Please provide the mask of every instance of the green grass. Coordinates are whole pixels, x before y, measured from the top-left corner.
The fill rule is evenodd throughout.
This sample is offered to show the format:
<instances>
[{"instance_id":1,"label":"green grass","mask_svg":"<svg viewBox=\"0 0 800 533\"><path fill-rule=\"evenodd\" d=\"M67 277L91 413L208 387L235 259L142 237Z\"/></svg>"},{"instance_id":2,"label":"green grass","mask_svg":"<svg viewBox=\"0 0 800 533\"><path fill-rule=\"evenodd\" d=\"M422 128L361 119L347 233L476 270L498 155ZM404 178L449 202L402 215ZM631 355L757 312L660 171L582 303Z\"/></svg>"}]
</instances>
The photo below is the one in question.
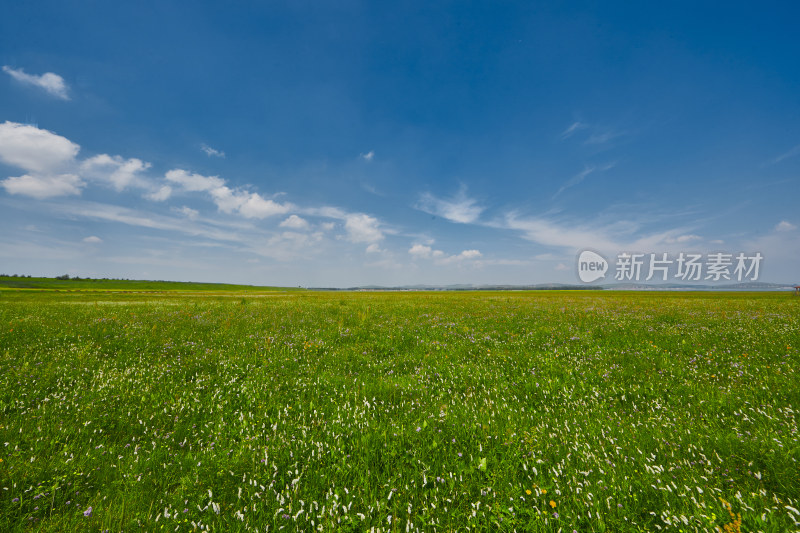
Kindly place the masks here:
<instances>
[{"instance_id":1,"label":"green grass","mask_svg":"<svg viewBox=\"0 0 800 533\"><path fill-rule=\"evenodd\" d=\"M736 531L739 514L741 531L785 532L800 527L799 413L800 299L787 294L558 292L502 293L191 293L129 294L5 291L0 302L0 531L268 530L437 531Z\"/></svg>"},{"instance_id":2,"label":"green grass","mask_svg":"<svg viewBox=\"0 0 800 533\"><path fill-rule=\"evenodd\" d=\"M274 291L292 291L299 290L292 288L270 287L209 283L133 280L93 279L74 278L64 279L12 276L0 276L0 291L9 290L30 289L72 291L128 291L132 292L151 291L189 291L193 292L224 291L251 292Z\"/></svg>"}]
</instances>

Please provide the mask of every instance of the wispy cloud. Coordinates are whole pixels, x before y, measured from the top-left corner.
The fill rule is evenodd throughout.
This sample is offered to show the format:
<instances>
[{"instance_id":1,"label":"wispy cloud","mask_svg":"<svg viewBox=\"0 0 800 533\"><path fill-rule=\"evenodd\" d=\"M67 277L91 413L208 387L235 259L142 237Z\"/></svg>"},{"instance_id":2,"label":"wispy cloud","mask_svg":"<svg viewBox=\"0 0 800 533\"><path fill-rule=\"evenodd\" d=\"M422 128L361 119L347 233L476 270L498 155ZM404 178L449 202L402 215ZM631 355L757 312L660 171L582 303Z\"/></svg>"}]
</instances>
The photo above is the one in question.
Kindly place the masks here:
<instances>
[{"instance_id":1,"label":"wispy cloud","mask_svg":"<svg viewBox=\"0 0 800 533\"><path fill-rule=\"evenodd\" d=\"M792 231L798 228L797 227L797 226L785 220L780 222L774 227L775 231L784 232Z\"/></svg>"},{"instance_id":2,"label":"wispy cloud","mask_svg":"<svg viewBox=\"0 0 800 533\"><path fill-rule=\"evenodd\" d=\"M596 131L591 134L584 142L584 144L591 145L603 145L608 143L624 135L624 132L612 130L605 130L603 131Z\"/></svg>"},{"instance_id":3,"label":"wispy cloud","mask_svg":"<svg viewBox=\"0 0 800 533\"><path fill-rule=\"evenodd\" d=\"M226 156L225 152L213 148L204 143L201 145L201 149L208 157L214 157L225 158Z\"/></svg>"},{"instance_id":4,"label":"wispy cloud","mask_svg":"<svg viewBox=\"0 0 800 533\"><path fill-rule=\"evenodd\" d=\"M40 75L33 75L25 73L22 69L14 69L8 66L3 66L2 70L21 83L39 88L45 91L52 96L64 100L69 100L68 88L63 78L55 73L50 72Z\"/></svg>"},{"instance_id":5,"label":"wispy cloud","mask_svg":"<svg viewBox=\"0 0 800 533\"><path fill-rule=\"evenodd\" d=\"M369 152L360 154L360 156L363 160L368 161L372 161L375 155L374 151L370 150Z\"/></svg>"},{"instance_id":6,"label":"wispy cloud","mask_svg":"<svg viewBox=\"0 0 800 533\"><path fill-rule=\"evenodd\" d=\"M615 166L614 162L601 167L589 166L584 167L584 169L562 185L552 198L553 200L566 190L579 184L588 176L595 171L603 172L609 170Z\"/></svg>"},{"instance_id":7,"label":"wispy cloud","mask_svg":"<svg viewBox=\"0 0 800 533\"><path fill-rule=\"evenodd\" d=\"M772 160L772 163L778 163L784 160L795 156L800 155L800 144L799 144L788 151L780 155Z\"/></svg>"},{"instance_id":8,"label":"wispy cloud","mask_svg":"<svg viewBox=\"0 0 800 533\"><path fill-rule=\"evenodd\" d=\"M415 208L424 212L438 216L457 223L473 223L477 221L485 208L477 204L477 200L467 197L466 192L466 187L462 186L456 196L448 199L439 199L429 193L424 193L421 197Z\"/></svg>"},{"instance_id":9,"label":"wispy cloud","mask_svg":"<svg viewBox=\"0 0 800 533\"><path fill-rule=\"evenodd\" d=\"M577 132L581 130L585 129L589 127L588 125L579 121L575 121L561 133L561 139L564 140L570 137Z\"/></svg>"},{"instance_id":10,"label":"wispy cloud","mask_svg":"<svg viewBox=\"0 0 800 533\"><path fill-rule=\"evenodd\" d=\"M100 238L96 236L89 236L83 239L82 238L82 242L92 244L99 244L103 242L104 241Z\"/></svg>"}]
</instances>

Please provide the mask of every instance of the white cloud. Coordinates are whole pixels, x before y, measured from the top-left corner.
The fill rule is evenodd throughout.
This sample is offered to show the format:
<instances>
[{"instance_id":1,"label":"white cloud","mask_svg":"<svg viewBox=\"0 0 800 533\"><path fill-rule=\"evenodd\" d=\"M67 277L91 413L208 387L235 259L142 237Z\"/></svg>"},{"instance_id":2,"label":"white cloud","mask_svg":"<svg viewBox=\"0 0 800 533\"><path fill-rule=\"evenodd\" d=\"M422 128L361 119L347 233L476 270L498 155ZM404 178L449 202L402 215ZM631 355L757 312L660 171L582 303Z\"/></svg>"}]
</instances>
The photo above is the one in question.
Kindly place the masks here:
<instances>
[{"instance_id":1,"label":"white cloud","mask_svg":"<svg viewBox=\"0 0 800 533\"><path fill-rule=\"evenodd\" d=\"M230 213L237 211L246 218L264 218L281 214L288 212L293 207L290 203L281 204L265 198L258 194L231 188L225 185L225 180L215 176L204 176L196 173L192 174L182 169L174 169L167 172L165 176L167 181L180 185L183 190L190 192L208 192L220 211Z\"/></svg>"},{"instance_id":2,"label":"white cloud","mask_svg":"<svg viewBox=\"0 0 800 533\"><path fill-rule=\"evenodd\" d=\"M409 250L409 254L415 257L425 258L430 257L432 253L432 249L430 246L426 246L421 244L414 244Z\"/></svg>"},{"instance_id":3,"label":"white cloud","mask_svg":"<svg viewBox=\"0 0 800 533\"><path fill-rule=\"evenodd\" d=\"M561 135L561 139L566 139L572 136L576 132L580 130L584 129L589 126L579 121L574 121L568 128L563 131Z\"/></svg>"},{"instance_id":4,"label":"white cloud","mask_svg":"<svg viewBox=\"0 0 800 533\"><path fill-rule=\"evenodd\" d=\"M278 226L288 228L301 230L309 228L309 223L304 219L294 214L289 217L281 222Z\"/></svg>"},{"instance_id":5,"label":"white cloud","mask_svg":"<svg viewBox=\"0 0 800 533\"><path fill-rule=\"evenodd\" d=\"M209 191L215 204L216 204L219 210L226 213L230 213L237 210L244 204L247 199L245 194L238 193L226 186L224 185L214 188Z\"/></svg>"},{"instance_id":6,"label":"white cloud","mask_svg":"<svg viewBox=\"0 0 800 533\"><path fill-rule=\"evenodd\" d=\"M371 150L365 154L361 154L360 157L363 159L367 161L371 161L374 157L375 153Z\"/></svg>"},{"instance_id":7,"label":"white cloud","mask_svg":"<svg viewBox=\"0 0 800 533\"><path fill-rule=\"evenodd\" d=\"M174 169L167 172L165 176L166 180L179 185L185 190L191 192L210 191L214 189L220 188L225 185L225 181L217 176L203 176L197 173L192 174L182 169Z\"/></svg>"},{"instance_id":8,"label":"white cloud","mask_svg":"<svg viewBox=\"0 0 800 533\"><path fill-rule=\"evenodd\" d=\"M183 206L180 208L175 208L174 211L184 216L190 220L196 220L199 215L198 211L187 206Z\"/></svg>"},{"instance_id":9,"label":"white cloud","mask_svg":"<svg viewBox=\"0 0 800 533\"><path fill-rule=\"evenodd\" d=\"M525 238L543 245L578 249L590 246L602 250L618 250L620 246L605 234L605 230L580 226L568 227L540 218L523 219L517 218L513 213L506 216L504 227L511 229L522 231Z\"/></svg>"},{"instance_id":10,"label":"white cloud","mask_svg":"<svg viewBox=\"0 0 800 533\"><path fill-rule=\"evenodd\" d=\"M362 213L346 214L345 221L345 229L348 235L348 240L355 243L365 242L370 243L379 241L384 238L383 232L379 228L380 223L377 219L368 215Z\"/></svg>"},{"instance_id":11,"label":"white cloud","mask_svg":"<svg viewBox=\"0 0 800 533\"><path fill-rule=\"evenodd\" d=\"M469 249L471 250L465 250L461 252L458 256L459 258L464 259L474 259L482 256L481 252L479 250L473 249Z\"/></svg>"},{"instance_id":12,"label":"white cloud","mask_svg":"<svg viewBox=\"0 0 800 533\"><path fill-rule=\"evenodd\" d=\"M42 89L51 95L64 100L69 100L68 88L62 77L54 73L50 72L40 75L33 75L25 73L22 69L14 69L8 66L3 66L3 71L7 73L21 83L34 86Z\"/></svg>"},{"instance_id":13,"label":"white cloud","mask_svg":"<svg viewBox=\"0 0 800 533\"><path fill-rule=\"evenodd\" d=\"M684 235L680 235L676 237L668 237L664 239L664 242L671 244L678 243L684 243L697 241L701 241L703 237L693 234L686 234Z\"/></svg>"},{"instance_id":14,"label":"white cloud","mask_svg":"<svg viewBox=\"0 0 800 533\"><path fill-rule=\"evenodd\" d=\"M164 201L169 199L172 193L172 188L168 185L164 185L157 190L145 195L145 198L153 201L160 202Z\"/></svg>"},{"instance_id":15,"label":"white cloud","mask_svg":"<svg viewBox=\"0 0 800 533\"><path fill-rule=\"evenodd\" d=\"M32 126L7 121L0 125L0 161L26 170L27 174L17 178L9 178L0 182L9 193L26 195L41 199L63 195L75 195L80 193L85 184L84 180L89 179L109 184L118 192L130 186L145 188L154 187L140 173L149 168L150 164L135 158L128 159L103 153L80 162L77 158L80 146L61 136L47 130ZM160 193L152 193L149 197L158 197ZM165 189L160 194L164 200Z\"/></svg>"},{"instance_id":16,"label":"white cloud","mask_svg":"<svg viewBox=\"0 0 800 533\"><path fill-rule=\"evenodd\" d=\"M50 198L59 196L76 195L80 194L82 188L85 184L76 174L61 174L59 175L46 175L42 176L30 175L25 175L18 177L10 177L0 182L9 194L16 194L28 196L38 199Z\"/></svg>"},{"instance_id":17,"label":"white cloud","mask_svg":"<svg viewBox=\"0 0 800 533\"><path fill-rule=\"evenodd\" d=\"M103 242L104 241L100 238L96 236L91 236L84 238L82 241L86 243L94 244L98 244Z\"/></svg>"},{"instance_id":18,"label":"white cloud","mask_svg":"<svg viewBox=\"0 0 800 533\"><path fill-rule=\"evenodd\" d=\"M320 225L321 228L325 231L329 231L333 230L335 226L335 222L325 222Z\"/></svg>"},{"instance_id":19,"label":"white cloud","mask_svg":"<svg viewBox=\"0 0 800 533\"><path fill-rule=\"evenodd\" d=\"M797 226L788 222L789 221L782 221L776 225L774 229L777 231L781 232L790 231L797 229Z\"/></svg>"},{"instance_id":20,"label":"white cloud","mask_svg":"<svg viewBox=\"0 0 800 533\"><path fill-rule=\"evenodd\" d=\"M366 248L365 252L368 253L381 253L385 251L381 249L377 243L372 243Z\"/></svg>"},{"instance_id":21,"label":"white cloud","mask_svg":"<svg viewBox=\"0 0 800 533\"><path fill-rule=\"evenodd\" d=\"M240 214L247 218L264 218L277 215L284 214L290 209L290 204L281 204L268 199L264 199L257 193L251 193L246 196L246 200L238 208Z\"/></svg>"},{"instance_id":22,"label":"white cloud","mask_svg":"<svg viewBox=\"0 0 800 533\"><path fill-rule=\"evenodd\" d=\"M796 156L800 153L800 145L797 145L788 151L773 159L771 163L779 163L785 159L790 158Z\"/></svg>"},{"instance_id":23,"label":"white cloud","mask_svg":"<svg viewBox=\"0 0 800 533\"><path fill-rule=\"evenodd\" d=\"M424 212L442 217L448 220L459 223L473 223L478 219L484 208L476 204L476 200L467 197L466 192L463 186L454 198L445 200L439 199L428 193L422 195L416 208Z\"/></svg>"},{"instance_id":24,"label":"white cloud","mask_svg":"<svg viewBox=\"0 0 800 533\"><path fill-rule=\"evenodd\" d=\"M430 246L419 244L414 244L408 251L409 254L418 259L434 259L435 264L440 265L445 265L460 262L466 260L473 260L482 257L481 251L475 249L465 250L458 254L447 256L442 250L434 250Z\"/></svg>"},{"instance_id":25,"label":"white cloud","mask_svg":"<svg viewBox=\"0 0 800 533\"><path fill-rule=\"evenodd\" d=\"M201 144L201 150L206 153L207 156L212 157L216 157L225 158L225 152L215 149L205 144Z\"/></svg>"},{"instance_id":26,"label":"white cloud","mask_svg":"<svg viewBox=\"0 0 800 533\"><path fill-rule=\"evenodd\" d=\"M596 145L605 144L623 135L623 133L621 132L610 130L605 131L600 131L596 132L591 135L586 139L585 144L592 145Z\"/></svg>"},{"instance_id":27,"label":"white cloud","mask_svg":"<svg viewBox=\"0 0 800 533\"><path fill-rule=\"evenodd\" d=\"M140 186L146 186L147 182L138 176L139 173L151 167L150 163L144 162L136 158L124 159L119 156L110 156L106 154L102 154L88 159L81 163L81 170L90 176L110 182L117 191L121 191L131 185Z\"/></svg>"},{"instance_id":28,"label":"white cloud","mask_svg":"<svg viewBox=\"0 0 800 533\"><path fill-rule=\"evenodd\" d=\"M80 149L80 146L52 132L32 126L7 121L0 125L0 160L7 164L21 168L29 172L40 174L56 172L72 165Z\"/></svg>"},{"instance_id":29,"label":"white cloud","mask_svg":"<svg viewBox=\"0 0 800 533\"><path fill-rule=\"evenodd\" d=\"M443 251L435 250L433 251L432 256L434 259L436 265L448 265L456 263L461 263L468 260L475 260L483 256L480 250L472 249L470 250L465 250L456 255L446 256Z\"/></svg>"}]
</instances>

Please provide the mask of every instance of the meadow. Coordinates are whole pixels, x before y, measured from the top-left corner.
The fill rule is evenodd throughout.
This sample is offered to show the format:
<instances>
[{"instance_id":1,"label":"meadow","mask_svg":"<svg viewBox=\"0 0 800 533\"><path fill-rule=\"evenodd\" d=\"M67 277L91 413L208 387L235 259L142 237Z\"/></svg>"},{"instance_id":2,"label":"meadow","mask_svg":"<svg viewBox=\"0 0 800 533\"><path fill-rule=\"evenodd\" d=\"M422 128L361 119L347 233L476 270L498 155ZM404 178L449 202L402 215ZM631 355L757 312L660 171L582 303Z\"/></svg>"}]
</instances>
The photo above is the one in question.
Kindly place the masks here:
<instances>
[{"instance_id":1,"label":"meadow","mask_svg":"<svg viewBox=\"0 0 800 533\"><path fill-rule=\"evenodd\" d=\"M646 293L591 291L363 293L292 291L133 292L4 290L0 292L0 531L560 531L564 532L691 531L792 531L800 529L800 380L800 298L784 293Z\"/></svg>"}]
</instances>

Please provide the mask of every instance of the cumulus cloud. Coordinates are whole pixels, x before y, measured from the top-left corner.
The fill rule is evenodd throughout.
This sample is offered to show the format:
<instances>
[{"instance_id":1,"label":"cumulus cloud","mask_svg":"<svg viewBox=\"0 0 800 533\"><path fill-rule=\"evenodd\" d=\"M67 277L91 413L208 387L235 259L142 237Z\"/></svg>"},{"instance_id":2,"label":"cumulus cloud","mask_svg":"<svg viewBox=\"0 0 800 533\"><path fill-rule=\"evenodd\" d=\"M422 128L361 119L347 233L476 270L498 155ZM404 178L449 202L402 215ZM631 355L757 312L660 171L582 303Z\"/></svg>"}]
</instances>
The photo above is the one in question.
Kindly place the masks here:
<instances>
[{"instance_id":1,"label":"cumulus cloud","mask_svg":"<svg viewBox=\"0 0 800 533\"><path fill-rule=\"evenodd\" d=\"M379 241L384 238L383 232L379 228L380 223L377 219L368 215L361 213L354 213L345 216L345 228L348 240L355 243L371 243Z\"/></svg>"},{"instance_id":2,"label":"cumulus cloud","mask_svg":"<svg viewBox=\"0 0 800 533\"><path fill-rule=\"evenodd\" d=\"M381 249L377 243L372 243L366 248L365 252L370 254L375 253L382 253L384 250Z\"/></svg>"},{"instance_id":3,"label":"cumulus cloud","mask_svg":"<svg viewBox=\"0 0 800 533\"><path fill-rule=\"evenodd\" d=\"M787 221L782 221L776 225L774 229L777 231L781 232L790 231L797 229L797 226Z\"/></svg>"},{"instance_id":4,"label":"cumulus cloud","mask_svg":"<svg viewBox=\"0 0 800 533\"><path fill-rule=\"evenodd\" d=\"M418 209L424 212L442 217L453 222L462 223L472 223L476 221L484 210L482 206L476 205L476 200L467 197L465 188L463 186L455 197L448 199L439 199L428 193L422 195L416 207Z\"/></svg>"},{"instance_id":5,"label":"cumulus cloud","mask_svg":"<svg viewBox=\"0 0 800 533\"><path fill-rule=\"evenodd\" d=\"M448 256L443 251L434 249L429 246L421 244L415 244L408 250L409 254L416 259L433 259L436 265L444 265L458 263L467 260L474 260L482 257L482 253L477 249L464 250L458 254Z\"/></svg>"},{"instance_id":6,"label":"cumulus cloud","mask_svg":"<svg viewBox=\"0 0 800 533\"><path fill-rule=\"evenodd\" d=\"M278 226L282 227L301 230L309 228L309 223L304 219L294 214L289 217L281 222Z\"/></svg>"},{"instance_id":7,"label":"cumulus cloud","mask_svg":"<svg viewBox=\"0 0 800 533\"><path fill-rule=\"evenodd\" d=\"M181 187L186 192L207 192L220 211L227 213L237 212L247 218L263 218L283 214L289 211L293 206L288 203L283 204L264 198L259 194L231 188L227 186L225 180L215 176L205 176L180 169L174 169L167 172L165 176L166 180Z\"/></svg>"},{"instance_id":8,"label":"cumulus cloud","mask_svg":"<svg viewBox=\"0 0 800 533\"><path fill-rule=\"evenodd\" d=\"M64 100L69 100L68 88L63 78L55 73L50 72L40 75L33 75L25 73L22 69L14 69L8 66L3 66L2 70L21 83L39 88L45 91L52 96Z\"/></svg>"},{"instance_id":9,"label":"cumulus cloud","mask_svg":"<svg viewBox=\"0 0 800 533\"><path fill-rule=\"evenodd\" d=\"M86 243L94 244L98 244L103 242L104 241L100 238L96 236L91 236L84 238L82 241Z\"/></svg>"},{"instance_id":10,"label":"cumulus cloud","mask_svg":"<svg viewBox=\"0 0 800 533\"><path fill-rule=\"evenodd\" d=\"M119 156L110 156L106 154L102 154L88 159L81 163L81 170L87 175L101 180L108 181L117 191L121 191L131 185L138 186L145 186L146 182L142 180L138 174L151 167L150 163L144 162L136 158L124 159Z\"/></svg>"},{"instance_id":11,"label":"cumulus cloud","mask_svg":"<svg viewBox=\"0 0 800 533\"><path fill-rule=\"evenodd\" d=\"M166 180L181 186L184 190L192 192L210 191L224 186L225 181L217 176L204 176L194 173L190 173L182 169L174 169L167 172L165 176Z\"/></svg>"},{"instance_id":12,"label":"cumulus cloud","mask_svg":"<svg viewBox=\"0 0 800 533\"><path fill-rule=\"evenodd\" d=\"M152 192L145 195L145 198L153 201L160 202L167 200L171 196L172 192L172 188L168 185L164 185Z\"/></svg>"},{"instance_id":13,"label":"cumulus cloud","mask_svg":"<svg viewBox=\"0 0 800 533\"><path fill-rule=\"evenodd\" d=\"M359 156L363 159L367 161L371 161L374 157L375 153L372 150L364 154L363 153Z\"/></svg>"},{"instance_id":14,"label":"cumulus cloud","mask_svg":"<svg viewBox=\"0 0 800 533\"><path fill-rule=\"evenodd\" d=\"M31 173L44 174L63 170L73 164L80 149L80 146L55 133L33 126L7 121L0 125L0 160L9 165L21 168Z\"/></svg>"},{"instance_id":15,"label":"cumulus cloud","mask_svg":"<svg viewBox=\"0 0 800 533\"><path fill-rule=\"evenodd\" d=\"M258 218L260 219L272 216L284 214L290 209L290 204L281 204L268 199L264 199L257 193L251 193L247 195L245 202L238 207L240 214L247 218Z\"/></svg>"},{"instance_id":16,"label":"cumulus cloud","mask_svg":"<svg viewBox=\"0 0 800 533\"><path fill-rule=\"evenodd\" d=\"M225 152L215 149L205 144L201 144L201 149L207 156L212 157L216 157L225 158Z\"/></svg>"},{"instance_id":17,"label":"cumulus cloud","mask_svg":"<svg viewBox=\"0 0 800 533\"><path fill-rule=\"evenodd\" d=\"M39 176L27 174L19 177L10 177L0 182L9 194L15 194L29 196L38 199L50 198L59 196L78 195L85 184L76 174L43 175Z\"/></svg>"},{"instance_id":18,"label":"cumulus cloud","mask_svg":"<svg viewBox=\"0 0 800 533\"><path fill-rule=\"evenodd\" d=\"M28 195L37 199L80 194L86 179L108 184L119 192L130 186L149 188L154 186L140 174L151 165L136 158L127 159L103 154L92 157L81 162L77 157L80 150L79 145L53 132L30 125L8 122L0 124L0 162L26 170L26 174L19 177L10 177L0 183L10 194Z\"/></svg>"},{"instance_id":19,"label":"cumulus cloud","mask_svg":"<svg viewBox=\"0 0 800 533\"><path fill-rule=\"evenodd\" d=\"M409 254L415 257L426 258L430 257L432 253L432 247L420 244L414 244L409 250Z\"/></svg>"}]
</instances>

